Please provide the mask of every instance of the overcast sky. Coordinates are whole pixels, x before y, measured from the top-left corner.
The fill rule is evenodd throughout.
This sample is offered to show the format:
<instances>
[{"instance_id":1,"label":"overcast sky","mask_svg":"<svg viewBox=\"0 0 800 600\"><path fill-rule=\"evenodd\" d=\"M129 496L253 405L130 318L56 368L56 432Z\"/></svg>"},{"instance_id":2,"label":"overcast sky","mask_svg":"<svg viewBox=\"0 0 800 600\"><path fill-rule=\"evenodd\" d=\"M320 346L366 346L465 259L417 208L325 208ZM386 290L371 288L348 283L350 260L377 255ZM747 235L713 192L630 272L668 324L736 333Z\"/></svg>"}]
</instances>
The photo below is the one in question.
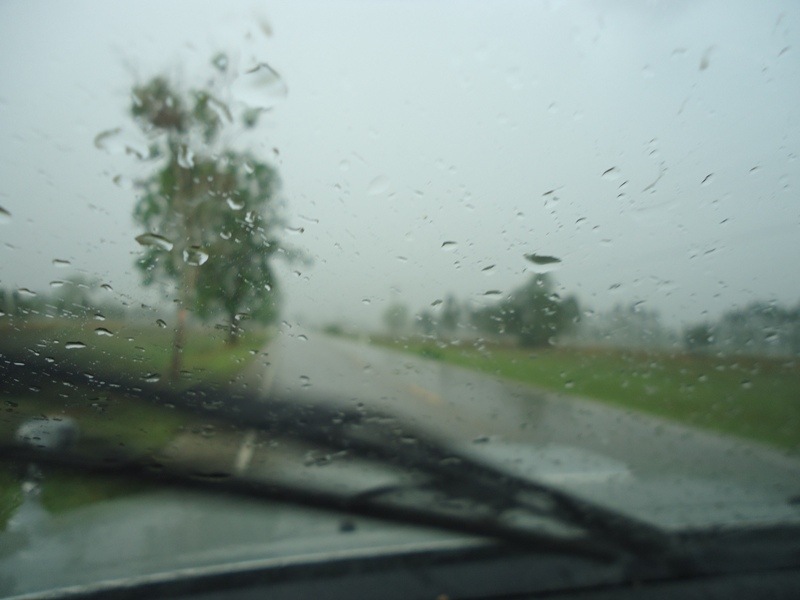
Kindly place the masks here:
<instances>
[{"instance_id":1,"label":"overcast sky","mask_svg":"<svg viewBox=\"0 0 800 600\"><path fill-rule=\"evenodd\" d=\"M586 305L600 310L619 302L643 301L673 323L692 321L756 299L800 300L800 59L800 4L793 2L238 2L48 2L4 0L0 12L0 286L39 289L76 271L96 275L117 294L145 299L132 264L141 249L131 216L135 195L126 182L147 172L123 146L141 144L127 115L132 84L163 72L189 86L201 86L210 73L209 58L220 49L231 55L231 102L274 106L255 134L234 139L280 169L289 222L303 233L286 232L286 240L308 252L315 264L280 269L289 320L301 315L315 322L343 319L377 323L388 302L398 299L419 310L451 292L474 303L487 302L486 290L510 291L536 269L523 255L537 252L562 259L554 274L563 293L575 292ZM245 71L265 61L280 73L289 92L283 97L247 87ZM123 133L101 150L92 142L98 133L121 126Z\"/></svg>"}]
</instances>

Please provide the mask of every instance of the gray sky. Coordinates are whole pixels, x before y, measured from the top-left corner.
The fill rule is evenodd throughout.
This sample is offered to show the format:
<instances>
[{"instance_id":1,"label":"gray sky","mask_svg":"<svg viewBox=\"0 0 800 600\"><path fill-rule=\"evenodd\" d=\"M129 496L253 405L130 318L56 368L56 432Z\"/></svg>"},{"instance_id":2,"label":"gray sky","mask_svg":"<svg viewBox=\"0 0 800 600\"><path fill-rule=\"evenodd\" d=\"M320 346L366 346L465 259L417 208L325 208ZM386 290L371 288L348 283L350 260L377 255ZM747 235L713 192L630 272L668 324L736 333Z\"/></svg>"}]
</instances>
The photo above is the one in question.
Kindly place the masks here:
<instances>
[{"instance_id":1,"label":"gray sky","mask_svg":"<svg viewBox=\"0 0 800 600\"><path fill-rule=\"evenodd\" d=\"M207 63L214 51L227 50L238 74L265 60L281 74L289 91L285 98L260 97L234 79L229 100L275 104L263 126L233 143L253 149L280 169L290 223L304 231L285 238L314 257L314 266L280 269L290 318L302 314L318 322L340 318L376 323L389 300L401 299L417 310L452 292L464 299L484 303L486 290L511 291L535 268L523 256L534 251L563 259L555 274L563 292L574 292L593 309L639 300L677 324L754 300L773 298L792 305L800 299L800 164L797 159L800 143L800 6L795 2L376 2L68 3L5 0L0 8L0 205L11 217L0 214L0 285L38 289L77 270L96 275L120 294L148 300L131 265L140 251L131 217L135 197L125 181L145 173L123 146L142 144L127 116L131 84L162 72L198 87L208 75ZM92 143L98 132L118 127L125 130L101 151ZM53 259L69 260L72 267L54 266Z\"/></svg>"}]
</instances>

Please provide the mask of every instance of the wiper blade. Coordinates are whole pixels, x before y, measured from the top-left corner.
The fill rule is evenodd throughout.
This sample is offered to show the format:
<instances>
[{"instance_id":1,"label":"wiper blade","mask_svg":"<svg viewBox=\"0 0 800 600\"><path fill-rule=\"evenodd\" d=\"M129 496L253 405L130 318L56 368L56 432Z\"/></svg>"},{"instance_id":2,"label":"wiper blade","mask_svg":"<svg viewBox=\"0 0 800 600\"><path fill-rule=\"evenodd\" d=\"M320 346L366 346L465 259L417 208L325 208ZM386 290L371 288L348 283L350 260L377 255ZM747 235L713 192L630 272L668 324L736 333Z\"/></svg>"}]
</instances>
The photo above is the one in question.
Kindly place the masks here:
<instances>
[{"instance_id":1,"label":"wiper blade","mask_svg":"<svg viewBox=\"0 0 800 600\"><path fill-rule=\"evenodd\" d=\"M429 511L422 507L387 504L369 497L345 495L337 492L313 489L268 480L214 473L201 474L191 469L182 469L176 465L165 468L162 464L147 459L109 460L94 460L72 453L55 453L17 444L0 445L0 459L23 463L34 463L38 466L71 470L83 475L109 476L206 493L221 493L248 498L280 502L402 524L434 528L452 532L491 538L536 550L558 552L606 561L619 559L619 551L601 542L589 539L572 539L522 530L491 520L475 520L439 512Z\"/></svg>"},{"instance_id":2,"label":"wiper blade","mask_svg":"<svg viewBox=\"0 0 800 600\"><path fill-rule=\"evenodd\" d=\"M0 365L0 380L22 385L44 378L107 390L159 404L179 407L276 438L292 439L334 452L346 451L350 456L409 471L424 477L422 484L381 486L356 495L321 489L312 489L276 480L225 475L198 477L195 471L148 457L118 457L114 460L98 460L70 453L43 452L13 443L0 448L3 457L117 475L195 489L215 490L345 512L350 514L492 537L548 551L571 553L608 561L629 558L666 562L685 570L687 566L683 550L672 537L655 527L569 495L550 486L511 475L451 449L434 437L410 429L405 423L401 429L393 416L326 405L301 403L292 398L265 397L234 387L196 387L185 391L98 376L87 382L84 376L48 363L20 366L7 361ZM450 510L436 503L404 502L404 497L426 492L470 506L465 510ZM579 530L568 536L546 532L541 519ZM508 517L523 514L542 518L528 528ZM210 413L204 406L211 404L216 408Z\"/></svg>"}]
</instances>

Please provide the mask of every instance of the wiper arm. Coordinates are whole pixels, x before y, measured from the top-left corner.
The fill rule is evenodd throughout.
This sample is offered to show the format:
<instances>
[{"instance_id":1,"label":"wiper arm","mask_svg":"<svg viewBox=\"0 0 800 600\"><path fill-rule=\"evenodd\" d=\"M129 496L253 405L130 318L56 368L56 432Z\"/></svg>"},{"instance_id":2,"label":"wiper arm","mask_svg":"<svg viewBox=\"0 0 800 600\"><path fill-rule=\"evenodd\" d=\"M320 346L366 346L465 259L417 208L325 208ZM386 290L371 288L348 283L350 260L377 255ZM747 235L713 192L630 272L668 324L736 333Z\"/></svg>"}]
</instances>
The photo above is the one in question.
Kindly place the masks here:
<instances>
[{"instance_id":1,"label":"wiper arm","mask_svg":"<svg viewBox=\"0 0 800 600\"><path fill-rule=\"evenodd\" d=\"M423 507L382 503L369 497L355 496L266 480L223 474L200 475L189 469L182 469L175 465L168 467L148 459L96 460L72 453L55 453L17 444L0 445L0 459L70 470L83 475L109 476L206 493L216 492L261 500L269 500L402 524L434 528L452 532L491 538L539 551L549 551L582 556L603 561L615 561L620 557L618 549L592 539L574 539L522 530L490 519L477 520L427 510Z\"/></svg>"},{"instance_id":2,"label":"wiper arm","mask_svg":"<svg viewBox=\"0 0 800 600\"><path fill-rule=\"evenodd\" d=\"M298 403L294 398L264 397L234 387L197 387L184 391L135 382L96 377L88 382L81 375L47 363L22 367L9 362L0 365L0 380L13 383L45 378L108 390L154 403L178 407L275 437L293 439L335 452L344 451L354 457L404 469L425 477L423 484L380 487L357 495L301 487L283 482L231 476L198 478L194 472L160 462L155 469L153 459L123 458L113 461L93 460L76 454L39 452L35 448L10 445L0 448L4 457L114 474L183 487L209 489L347 512L352 514L487 536L550 551L566 552L604 560L616 560L628 557L666 561L685 569L684 556L673 537L652 526L579 499L547 485L516 477L450 449L433 436L398 428L397 420L389 416L323 405ZM412 492L433 491L443 498L470 503L475 510L451 511L433 505L403 502L402 495ZM579 529L580 535L565 536L546 532L540 525L525 528L508 517L520 512ZM214 404L212 413L203 407Z\"/></svg>"}]
</instances>

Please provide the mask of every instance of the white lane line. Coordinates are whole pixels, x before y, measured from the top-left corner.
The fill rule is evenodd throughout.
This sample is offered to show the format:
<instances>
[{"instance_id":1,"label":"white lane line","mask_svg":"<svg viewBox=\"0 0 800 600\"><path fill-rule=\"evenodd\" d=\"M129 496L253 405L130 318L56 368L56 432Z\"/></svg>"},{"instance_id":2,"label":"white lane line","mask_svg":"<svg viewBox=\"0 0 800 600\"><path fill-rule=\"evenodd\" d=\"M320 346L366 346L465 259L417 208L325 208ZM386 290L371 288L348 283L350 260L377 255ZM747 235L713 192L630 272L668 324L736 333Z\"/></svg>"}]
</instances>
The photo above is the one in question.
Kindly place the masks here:
<instances>
[{"instance_id":1,"label":"white lane line","mask_svg":"<svg viewBox=\"0 0 800 600\"><path fill-rule=\"evenodd\" d=\"M236 456L234 467L235 474L240 475L246 470L253 456L254 452L256 438L256 434L255 430L248 430L245 434Z\"/></svg>"}]
</instances>

